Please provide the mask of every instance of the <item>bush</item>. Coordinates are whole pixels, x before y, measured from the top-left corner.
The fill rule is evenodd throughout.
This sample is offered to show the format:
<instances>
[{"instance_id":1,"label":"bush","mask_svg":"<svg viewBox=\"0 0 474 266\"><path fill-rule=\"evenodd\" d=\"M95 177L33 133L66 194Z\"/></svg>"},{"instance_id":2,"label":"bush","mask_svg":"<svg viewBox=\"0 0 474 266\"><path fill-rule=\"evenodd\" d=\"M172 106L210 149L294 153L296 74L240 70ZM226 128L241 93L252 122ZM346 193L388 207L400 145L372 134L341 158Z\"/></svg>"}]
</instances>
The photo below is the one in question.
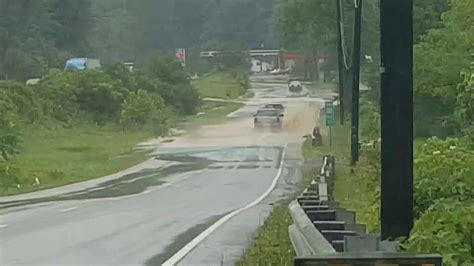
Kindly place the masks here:
<instances>
[{"instance_id":1,"label":"bush","mask_svg":"<svg viewBox=\"0 0 474 266\"><path fill-rule=\"evenodd\" d=\"M0 91L0 109L0 161L8 161L11 157L19 152L19 144L21 143L21 139L19 131L19 125L20 121L16 105L9 99L4 91Z\"/></svg>"},{"instance_id":2,"label":"bush","mask_svg":"<svg viewBox=\"0 0 474 266\"><path fill-rule=\"evenodd\" d=\"M19 177L20 176L19 169L12 167L12 165L10 162L0 161L0 193L4 191L8 191L10 188L14 188L21 184L22 182Z\"/></svg>"},{"instance_id":3,"label":"bush","mask_svg":"<svg viewBox=\"0 0 474 266\"><path fill-rule=\"evenodd\" d=\"M417 220L409 240L405 245L406 249L413 252L432 253L437 253L443 255L443 263L448 266L469 265L474 265L474 256L473 252L474 248L474 201L466 202L461 202L450 200L438 203L428 209L426 213Z\"/></svg>"},{"instance_id":4,"label":"bush","mask_svg":"<svg viewBox=\"0 0 474 266\"><path fill-rule=\"evenodd\" d=\"M247 70L251 65L247 58L249 48L244 45L236 43L225 43L214 49L221 51L221 54L216 57L218 68L226 70L235 69L243 70Z\"/></svg>"},{"instance_id":5,"label":"bush","mask_svg":"<svg viewBox=\"0 0 474 266\"><path fill-rule=\"evenodd\" d=\"M361 131L361 135L370 140L376 140L380 138L380 114L377 106L373 104L369 103L365 103L361 105L361 126L360 124Z\"/></svg>"},{"instance_id":6,"label":"bush","mask_svg":"<svg viewBox=\"0 0 474 266\"><path fill-rule=\"evenodd\" d=\"M34 123L43 116L40 103L38 100L33 88L14 81L0 81L0 90L3 91L5 98L9 98L12 103L16 106L18 112L22 119L29 123Z\"/></svg>"},{"instance_id":7,"label":"bush","mask_svg":"<svg viewBox=\"0 0 474 266\"><path fill-rule=\"evenodd\" d=\"M123 109L121 113L120 123L121 123L123 127L145 129L153 130L156 133L164 134L167 125L166 112L164 105L163 100L159 95L151 94L143 90L138 90L140 91L130 93L123 105Z\"/></svg>"},{"instance_id":8,"label":"bush","mask_svg":"<svg viewBox=\"0 0 474 266\"><path fill-rule=\"evenodd\" d=\"M129 93L127 89L122 87L103 73L97 72L85 72L77 81L78 90L76 95L78 104L79 104L81 110L91 115L94 122L101 124L105 124L107 122L113 122L119 116L121 109L121 105Z\"/></svg>"},{"instance_id":9,"label":"bush","mask_svg":"<svg viewBox=\"0 0 474 266\"><path fill-rule=\"evenodd\" d=\"M460 201L464 201L474 199L474 151L465 148L466 145L462 139L450 138L443 140L432 138L425 143L421 153L415 160L415 213L419 216L433 205L442 200L449 199Z\"/></svg>"},{"instance_id":10,"label":"bush","mask_svg":"<svg viewBox=\"0 0 474 266\"><path fill-rule=\"evenodd\" d=\"M247 72L242 71L238 71L236 72L232 72L234 77L238 83L240 88L239 95L242 95L246 93L249 88L250 90L250 82L249 77Z\"/></svg>"},{"instance_id":11,"label":"bush","mask_svg":"<svg viewBox=\"0 0 474 266\"><path fill-rule=\"evenodd\" d=\"M46 99L47 112L52 116L57 119L64 122L70 122L78 117L80 111L87 116L90 116L93 122L100 124L113 121L119 116L121 108L121 104L128 94L128 90L124 87L116 80L114 80L104 72L96 71L86 71L84 72L58 72L48 76L40 83L38 90L43 99Z\"/></svg>"},{"instance_id":12,"label":"bush","mask_svg":"<svg viewBox=\"0 0 474 266\"><path fill-rule=\"evenodd\" d=\"M200 105L201 104L198 91L191 85L190 80L184 71L181 63L170 57L156 53L154 56L148 68L148 72L151 79L154 80L157 85L148 89L157 89L153 92L160 94L164 100L166 104L175 109L182 114L194 114Z\"/></svg>"}]
</instances>

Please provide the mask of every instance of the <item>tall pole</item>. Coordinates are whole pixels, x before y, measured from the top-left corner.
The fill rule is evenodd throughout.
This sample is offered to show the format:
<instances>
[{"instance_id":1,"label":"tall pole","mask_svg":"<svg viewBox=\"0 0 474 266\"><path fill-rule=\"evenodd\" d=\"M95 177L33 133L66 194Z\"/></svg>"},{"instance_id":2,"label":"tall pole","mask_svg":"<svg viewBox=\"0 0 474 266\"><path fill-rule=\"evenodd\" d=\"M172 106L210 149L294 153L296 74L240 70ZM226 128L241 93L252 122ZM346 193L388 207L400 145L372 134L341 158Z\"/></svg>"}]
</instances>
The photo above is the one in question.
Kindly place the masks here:
<instances>
[{"instance_id":1,"label":"tall pole","mask_svg":"<svg viewBox=\"0 0 474 266\"><path fill-rule=\"evenodd\" d=\"M382 169L381 188L381 236L383 240L409 236L411 230L413 226L413 28L413 0L380 0L381 54L381 158Z\"/></svg>"},{"instance_id":2,"label":"tall pole","mask_svg":"<svg viewBox=\"0 0 474 266\"><path fill-rule=\"evenodd\" d=\"M351 121L351 165L355 165L359 159L359 99L360 69L360 61L361 39L361 28L362 6L362 0L354 0L355 7L354 26L354 33L353 48L352 52L353 56L352 60L353 78L352 104Z\"/></svg>"},{"instance_id":3,"label":"tall pole","mask_svg":"<svg viewBox=\"0 0 474 266\"><path fill-rule=\"evenodd\" d=\"M343 125L345 116L344 111L344 70L344 66L343 57L344 55L342 45L342 38L345 38L342 35L342 26L343 28L342 19L342 15L341 10L342 6L341 4L341 0L336 0L337 18L338 45L337 51L338 57L338 78L339 102L340 120L340 124Z\"/></svg>"}]
</instances>

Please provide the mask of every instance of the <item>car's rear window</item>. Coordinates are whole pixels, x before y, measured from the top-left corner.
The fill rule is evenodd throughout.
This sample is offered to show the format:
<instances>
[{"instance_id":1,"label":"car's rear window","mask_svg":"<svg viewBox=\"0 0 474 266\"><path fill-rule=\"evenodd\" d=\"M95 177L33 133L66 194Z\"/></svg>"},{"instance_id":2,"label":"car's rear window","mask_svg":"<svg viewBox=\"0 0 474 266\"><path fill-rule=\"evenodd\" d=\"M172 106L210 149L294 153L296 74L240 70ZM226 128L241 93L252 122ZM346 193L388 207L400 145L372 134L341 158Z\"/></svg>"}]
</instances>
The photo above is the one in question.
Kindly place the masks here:
<instances>
[{"instance_id":1,"label":"car's rear window","mask_svg":"<svg viewBox=\"0 0 474 266\"><path fill-rule=\"evenodd\" d=\"M260 110L257 112L257 116L276 116L279 114L276 111L272 110Z\"/></svg>"},{"instance_id":2,"label":"car's rear window","mask_svg":"<svg viewBox=\"0 0 474 266\"><path fill-rule=\"evenodd\" d=\"M269 108L282 109L284 108L283 105L279 104L269 104L264 107Z\"/></svg>"}]
</instances>

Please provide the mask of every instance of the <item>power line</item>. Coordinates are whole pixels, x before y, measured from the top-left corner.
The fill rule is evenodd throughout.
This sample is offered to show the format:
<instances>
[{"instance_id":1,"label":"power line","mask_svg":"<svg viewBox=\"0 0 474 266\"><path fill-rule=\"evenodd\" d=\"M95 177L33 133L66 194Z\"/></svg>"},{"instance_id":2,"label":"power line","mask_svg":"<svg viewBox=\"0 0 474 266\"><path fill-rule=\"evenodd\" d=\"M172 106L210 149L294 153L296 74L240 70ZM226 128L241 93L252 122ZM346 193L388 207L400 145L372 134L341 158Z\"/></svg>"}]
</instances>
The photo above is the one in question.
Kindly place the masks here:
<instances>
[{"instance_id":1,"label":"power line","mask_svg":"<svg viewBox=\"0 0 474 266\"><path fill-rule=\"evenodd\" d=\"M340 38L341 34L341 10L340 5L341 7L341 1L337 0L336 3L337 18L336 25L338 37L338 49L337 53L338 57L338 82L339 98L340 124L343 125L345 117L345 111L344 78L344 65L342 43L342 38Z\"/></svg>"},{"instance_id":2,"label":"power line","mask_svg":"<svg viewBox=\"0 0 474 266\"><path fill-rule=\"evenodd\" d=\"M338 0L339 2L339 11L341 15L340 18L339 22L340 32L339 37L341 41L342 46L343 60L344 66L346 70L349 70L350 68L349 56L347 50L347 48L344 36L345 36L344 25L344 9L342 4L342 0ZM353 3L356 4L356 2ZM353 0L356 1L358 0Z\"/></svg>"},{"instance_id":3,"label":"power line","mask_svg":"<svg viewBox=\"0 0 474 266\"><path fill-rule=\"evenodd\" d=\"M361 0L354 0L354 7L357 9L359 6L361 2Z\"/></svg>"}]
</instances>

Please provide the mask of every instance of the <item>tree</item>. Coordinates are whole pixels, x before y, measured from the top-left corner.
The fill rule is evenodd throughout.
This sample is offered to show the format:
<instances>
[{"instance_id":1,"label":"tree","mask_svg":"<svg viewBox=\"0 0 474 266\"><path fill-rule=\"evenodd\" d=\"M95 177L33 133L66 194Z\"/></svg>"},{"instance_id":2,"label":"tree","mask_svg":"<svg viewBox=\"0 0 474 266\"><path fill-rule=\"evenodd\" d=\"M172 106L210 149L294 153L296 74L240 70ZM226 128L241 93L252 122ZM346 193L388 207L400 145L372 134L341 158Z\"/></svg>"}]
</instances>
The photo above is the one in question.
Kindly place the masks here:
<instances>
[{"instance_id":1,"label":"tree","mask_svg":"<svg viewBox=\"0 0 474 266\"><path fill-rule=\"evenodd\" d=\"M90 29L94 24L94 20L91 11L91 0L83 0L79 1L75 0L52 0L51 3L50 9L52 13L52 19L58 26L55 33L56 45L54 46L60 49L69 51L78 56L86 56L90 49L88 41L88 33Z\"/></svg>"},{"instance_id":2,"label":"tree","mask_svg":"<svg viewBox=\"0 0 474 266\"><path fill-rule=\"evenodd\" d=\"M339 37L337 32L336 9L336 1L312 0L303 0L301 1L286 1L278 5L277 9L279 13L278 26L282 43L287 49L299 51L305 56L305 65L307 69L305 75L310 78L317 77L316 73L324 69L326 72L333 71L337 71L337 40ZM374 0L364 1L363 9L362 26L361 56L370 55L376 63L379 59L379 10L378 1ZM353 25L354 1L342 1L343 25L343 39L346 62L345 67L349 68L344 70L344 91L346 110L350 110L352 89L351 50ZM374 63L366 63L363 58L361 70L362 74L362 81L370 84L374 89L378 89L379 85L378 70L378 64ZM324 53L328 56L327 61L323 69L319 69L314 59L317 58L320 53Z\"/></svg>"},{"instance_id":3,"label":"tree","mask_svg":"<svg viewBox=\"0 0 474 266\"><path fill-rule=\"evenodd\" d=\"M234 69L234 70L247 71L250 64L247 58L248 53L249 49L244 44L234 43L224 43L213 49L221 51L221 54L217 55L215 60L219 68L221 68L229 70Z\"/></svg>"},{"instance_id":4,"label":"tree","mask_svg":"<svg viewBox=\"0 0 474 266\"><path fill-rule=\"evenodd\" d=\"M413 8L414 19L413 17L414 37L415 41L417 42L421 41L422 38L429 30L439 28L443 26L441 18L442 13L446 12L449 8L448 1L446 0L417 0L413 2L414 7Z\"/></svg>"},{"instance_id":5,"label":"tree","mask_svg":"<svg viewBox=\"0 0 474 266\"><path fill-rule=\"evenodd\" d=\"M458 122L464 130L466 134L470 134L474 128L474 61L470 63L472 64L471 71L464 71L462 74L463 80L457 87L457 93L455 109L455 117Z\"/></svg>"},{"instance_id":6,"label":"tree","mask_svg":"<svg viewBox=\"0 0 474 266\"><path fill-rule=\"evenodd\" d=\"M3 13L0 17L0 69L3 73L2 78L19 80L23 81L29 78L37 78L47 73L49 68L63 65L68 52L78 55L85 55L87 51L87 31L92 23L89 13L90 1L58 0L40 0L36 1L26 0L11 1L7 0L0 0L0 9Z\"/></svg>"},{"instance_id":7,"label":"tree","mask_svg":"<svg viewBox=\"0 0 474 266\"><path fill-rule=\"evenodd\" d=\"M91 11L95 23L89 32L88 40L90 44L91 52L95 57L99 57L104 65L112 65L116 63L129 62L136 62L142 59L143 55L141 55L142 51L139 46L140 40L141 42L144 36L140 36L138 21L138 17L135 16L129 8L128 10L130 0L117 1L115 0L96 0L92 2ZM133 1L137 3L142 1Z\"/></svg>"},{"instance_id":8,"label":"tree","mask_svg":"<svg viewBox=\"0 0 474 266\"><path fill-rule=\"evenodd\" d=\"M474 2L467 0L454 0L450 2L451 9L442 15L442 27L437 29L431 29L414 48L415 63L414 67L415 85L415 128L418 136L436 135L445 136L459 132L460 126L454 117L456 102L458 96L457 85L460 81L460 72L464 69L468 69L471 59L470 54L474 49L474 36L471 32L474 21L471 15L474 11Z\"/></svg>"},{"instance_id":9,"label":"tree","mask_svg":"<svg viewBox=\"0 0 474 266\"><path fill-rule=\"evenodd\" d=\"M0 117L0 161L8 161L11 157L19 152L19 144L21 143L21 139L19 131L19 125L20 121L18 111L16 106L12 100L8 96L7 92L3 88L3 84L0 83L0 113L2 114Z\"/></svg>"},{"instance_id":10,"label":"tree","mask_svg":"<svg viewBox=\"0 0 474 266\"><path fill-rule=\"evenodd\" d=\"M217 43L243 43L252 48L260 47L262 43L266 47L276 47L277 43L273 37L272 31L273 13L273 6L276 0L261 0L257 1L249 0L224 0L215 2L211 18L206 23L201 38L204 45L214 45Z\"/></svg>"},{"instance_id":11,"label":"tree","mask_svg":"<svg viewBox=\"0 0 474 266\"><path fill-rule=\"evenodd\" d=\"M149 93L143 90L139 90L136 92L131 92L123 104L123 108L121 114L120 123L125 127L138 127L140 128L147 127L158 133L162 134L165 132L167 120L166 119L164 103L162 98L155 94Z\"/></svg>"},{"instance_id":12,"label":"tree","mask_svg":"<svg viewBox=\"0 0 474 266\"><path fill-rule=\"evenodd\" d=\"M200 104L199 92L191 85L190 80L184 70L180 62L170 56L167 56L157 52L153 57L148 67L148 73L151 78L156 80L156 85L157 93L162 96L166 104L174 107L177 112L184 114L194 114Z\"/></svg>"}]
</instances>

